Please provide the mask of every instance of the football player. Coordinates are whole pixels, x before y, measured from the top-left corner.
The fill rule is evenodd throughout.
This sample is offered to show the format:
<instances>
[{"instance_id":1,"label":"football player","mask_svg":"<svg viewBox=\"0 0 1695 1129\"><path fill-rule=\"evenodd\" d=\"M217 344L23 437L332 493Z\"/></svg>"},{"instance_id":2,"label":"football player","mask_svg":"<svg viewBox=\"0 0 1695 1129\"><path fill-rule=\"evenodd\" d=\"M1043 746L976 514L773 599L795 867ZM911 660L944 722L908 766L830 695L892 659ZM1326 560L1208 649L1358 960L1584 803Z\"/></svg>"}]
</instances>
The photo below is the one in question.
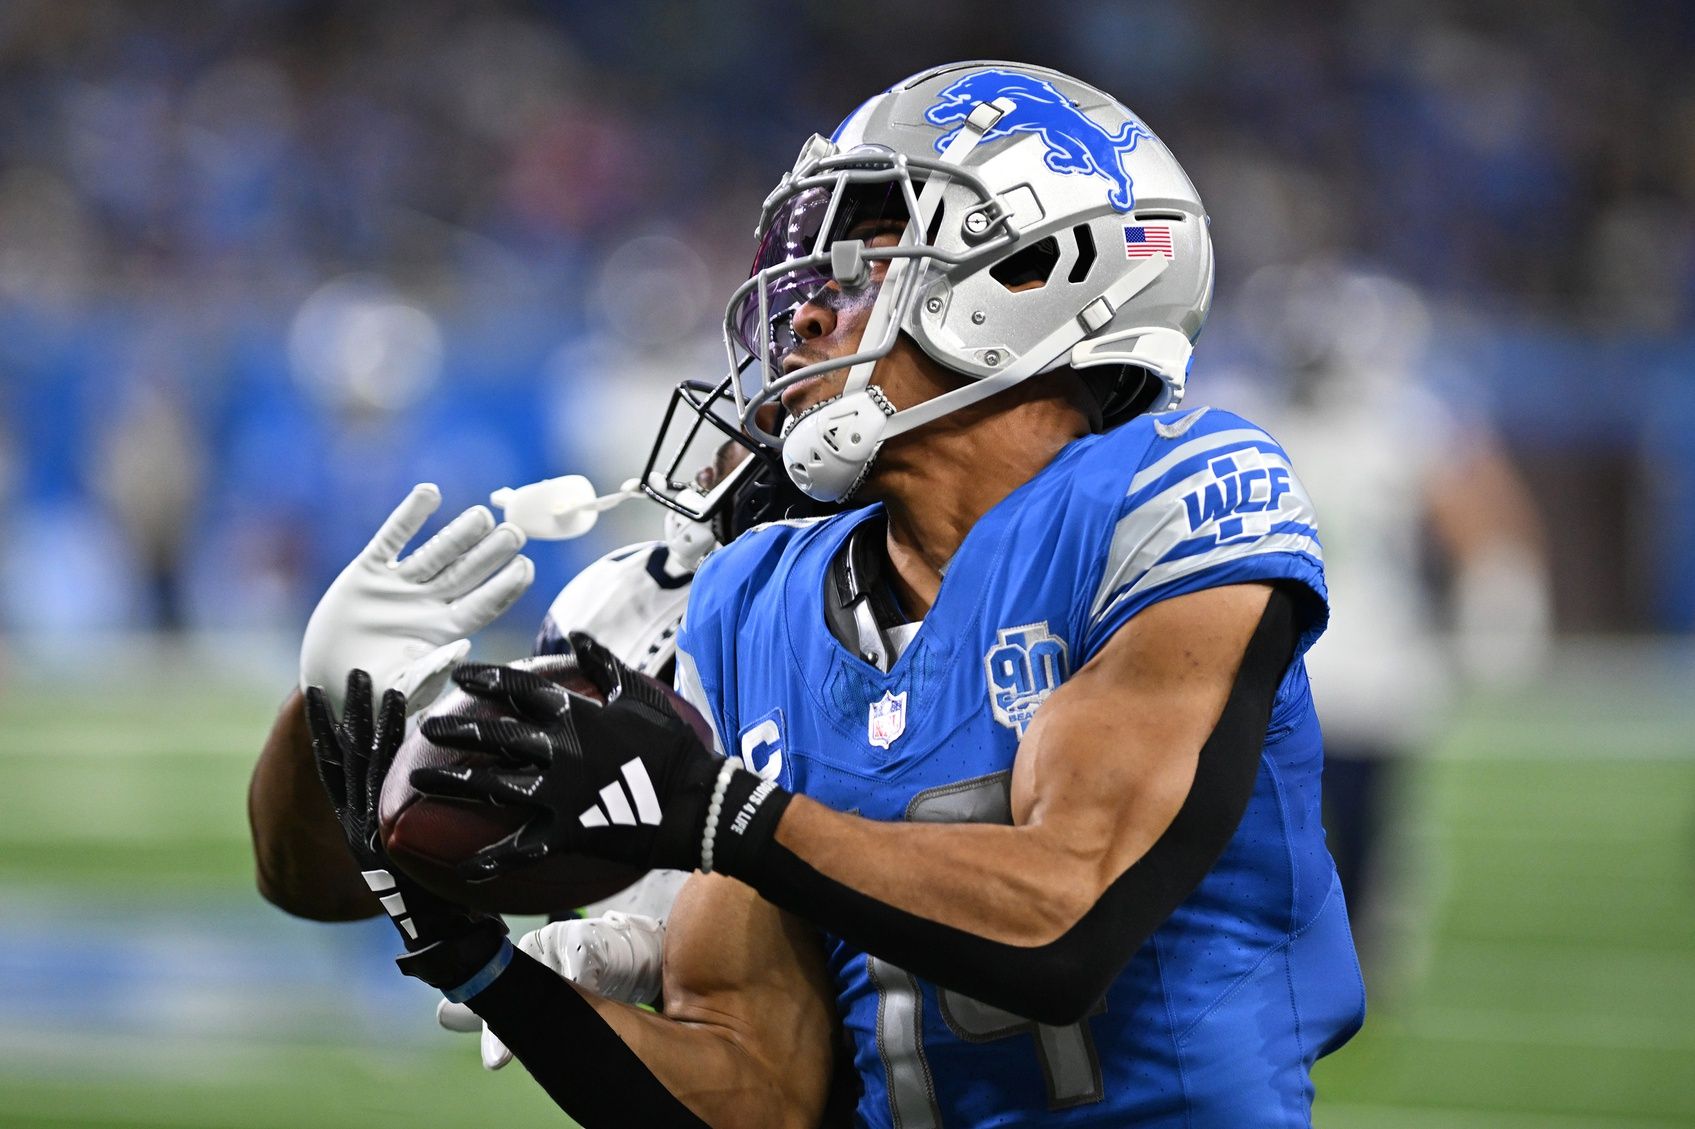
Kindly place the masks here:
<instances>
[{"instance_id":1,"label":"football player","mask_svg":"<svg viewBox=\"0 0 1695 1129\"><path fill-rule=\"evenodd\" d=\"M876 503L832 518L766 525L712 556L696 578L680 643L678 683L712 722L725 759L704 747L664 701L591 637L570 637L583 670L608 693L605 706L582 705L525 671L467 663L453 678L526 720L432 717L423 727L434 741L501 756L504 768L413 772L412 785L443 798L529 807L532 822L466 865L467 876L500 875L558 850L701 873L683 888L665 945L665 1014L644 1013L571 986L507 943L497 922L433 907L397 919L407 937L401 967L482 1015L565 1110L585 1125L816 1126L828 1084L832 1021L846 1028L861 1086L857 1122L869 1126L1307 1126L1313 1062L1351 1037L1364 1009L1343 898L1319 825L1320 735L1301 659L1328 618L1321 554L1310 500L1277 442L1249 421L1217 409L1176 410L1212 291L1212 251L1201 201L1166 147L1117 100L1065 74L1011 63L965 63L922 72L864 103L827 138L814 137L763 208L755 269L726 314L732 353L756 358L749 379L729 382L748 433L781 453L787 473L814 499ZM334 783L348 760L380 778L394 726L334 726L320 707L314 733L351 840L358 840L360 797ZM380 858L367 858L369 882L394 905L413 904ZM780 401L791 421L776 434L763 411Z\"/></svg>"}]
</instances>

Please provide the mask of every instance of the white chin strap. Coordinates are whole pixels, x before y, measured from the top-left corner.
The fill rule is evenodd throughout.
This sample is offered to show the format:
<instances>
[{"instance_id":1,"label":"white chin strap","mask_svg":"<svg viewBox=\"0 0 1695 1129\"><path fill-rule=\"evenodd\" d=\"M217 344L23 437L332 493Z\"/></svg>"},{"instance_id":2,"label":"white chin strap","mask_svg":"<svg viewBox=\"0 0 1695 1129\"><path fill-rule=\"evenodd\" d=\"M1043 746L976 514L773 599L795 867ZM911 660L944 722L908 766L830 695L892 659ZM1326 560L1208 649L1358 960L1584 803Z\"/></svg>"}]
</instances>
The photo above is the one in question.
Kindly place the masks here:
<instances>
[{"instance_id":1,"label":"white chin strap","mask_svg":"<svg viewBox=\"0 0 1695 1129\"><path fill-rule=\"evenodd\" d=\"M1148 327L1116 332L1099 342L1084 341L1091 333L1106 325L1123 304L1154 282L1169 264L1169 260L1150 257L1117 281L1078 316L1062 324L1004 370L898 412L877 386L867 383L875 360L854 366L843 394L813 407L790 423L783 442L783 465L798 488L815 500L834 503L846 500L861 486L882 443L960 408L977 403L1048 368L1069 349L1073 365L1114 363L1142 365L1171 389L1181 389L1193 346L1184 334L1165 327ZM874 322L882 303L881 295L870 320Z\"/></svg>"},{"instance_id":2,"label":"white chin strap","mask_svg":"<svg viewBox=\"0 0 1695 1129\"><path fill-rule=\"evenodd\" d=\"M706 554L720 547L708 523L691 519L678 512L667 509L664 521L664 539L669 549L666 568L675 575L692 574ZM691 486L677 493L676 501L703 513L708 500L706 495Z\"/></svg>"},{"instance_id":3,"label":"white chin strap","mask_svg":"<svg viewBox=\"0 0 1695 1129\"><path fill-rule=\"evenodd\" d=\"M843 501L860 486L880 445L888 435L894 410L874 384L857 391L843 394L818 405L791 422L784 439L782 452L785 469L796 486L811 498L828 503Z\"/></svg>"}]
</instances>

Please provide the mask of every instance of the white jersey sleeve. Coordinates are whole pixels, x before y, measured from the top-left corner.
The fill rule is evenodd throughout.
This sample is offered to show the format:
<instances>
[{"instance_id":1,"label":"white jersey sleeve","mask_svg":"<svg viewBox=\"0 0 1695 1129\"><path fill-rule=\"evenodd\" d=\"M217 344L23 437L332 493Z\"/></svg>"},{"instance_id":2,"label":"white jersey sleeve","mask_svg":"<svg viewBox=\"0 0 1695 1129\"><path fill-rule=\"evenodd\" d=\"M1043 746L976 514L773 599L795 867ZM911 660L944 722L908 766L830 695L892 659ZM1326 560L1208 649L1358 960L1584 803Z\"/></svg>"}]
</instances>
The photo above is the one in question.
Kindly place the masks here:
<instances>
[{"instance_id":1,"label":"white jersey sleeve","mask_svg":"<svg viewBox=\"0 0 1695 1129\"><path fill-rule=\"evenodd\" d=\"M624 547L588 565L559 592L545 618L533 648L536 654L560 653L567 649L565 638L569 631L587 631L636 671L659 676L675 657L677 635L694 572L675 568L666 542L656 541Z\"/></svg>"}]
</instances>

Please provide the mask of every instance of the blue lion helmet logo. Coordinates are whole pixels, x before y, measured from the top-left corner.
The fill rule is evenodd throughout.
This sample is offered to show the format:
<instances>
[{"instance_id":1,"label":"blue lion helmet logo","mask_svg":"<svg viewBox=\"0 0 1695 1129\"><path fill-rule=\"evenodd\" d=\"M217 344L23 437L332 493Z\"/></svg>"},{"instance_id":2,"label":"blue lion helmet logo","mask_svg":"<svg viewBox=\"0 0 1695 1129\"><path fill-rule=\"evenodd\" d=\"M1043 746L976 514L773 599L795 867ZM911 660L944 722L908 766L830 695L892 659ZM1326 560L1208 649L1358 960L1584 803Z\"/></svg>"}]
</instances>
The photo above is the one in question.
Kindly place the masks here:
<instances>
[{"instance_id":1,"label":"blue lion helmet logo","mask_svg":"<svg viewBox=\"0 0 1695 1129\"><path fill-rule=\"evenodd\" d=\"M1108 199L1119 212L1129 212L1134 206L1133 182L1123 166L1124 157L1150 132L1133 118L1112 134L1085 115L1049 82L1013 71L989 69L974 72L947 87L924 116L931 125L950 128L935 141L935 149L941 153L958 133L973 108L979 103L1005 97L1016 105L984 134L984 142L1024 132L1039 133L1047 147L1046 166L1062 175L1080 173L1105 177L1115 185Z\"/></svg>"}]
</instances>

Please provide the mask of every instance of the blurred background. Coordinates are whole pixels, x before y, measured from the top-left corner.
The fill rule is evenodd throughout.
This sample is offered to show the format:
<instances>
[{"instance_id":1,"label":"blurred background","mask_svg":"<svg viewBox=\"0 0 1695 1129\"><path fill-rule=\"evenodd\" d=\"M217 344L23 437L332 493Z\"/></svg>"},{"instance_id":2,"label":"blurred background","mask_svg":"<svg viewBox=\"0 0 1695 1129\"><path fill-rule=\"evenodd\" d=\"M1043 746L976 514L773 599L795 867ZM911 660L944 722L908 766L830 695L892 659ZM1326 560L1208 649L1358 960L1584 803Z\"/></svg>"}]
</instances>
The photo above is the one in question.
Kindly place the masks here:
<instances>
[{"instance_id":1,"label":"blurred background","mask_svg":"<svg viewBox=\"0 0 1695 1129\"><path fill-rule=\"evenodd\" d=\"M1313 655L1315 685L1339 769L1330 791L1374 1003L1365 1033L1319 1068L1319 1126L1591 1129L1695 1124L1695 442L1695 8L1678 0L1137 2L571 3L10 0L0 7L0 1126L444 1125L557 1115L527 1078L481 1073L473 1043L434 1030L430 996L391 970L389 928L297 923L257 899L246 844L244 787L316 597L415 480L440 482L449 514L506 485L580 471L606 490L638 472L670 382L720 371L717 318L750 259L757 206L810 132L827 132L867 95L936 61L987 56L1050 64L1117 93L1174 149L1209 204L1219 260L1215 313L1197 352L1190 402L1241 409L1284 438L1318 502L1337 597L1336 632ZM646 503L624 506L582 541L534 546L535 589L479 647L492 658L520 654L552 594L588 559L661 525Z\"/></svg>"}]
</instances>

